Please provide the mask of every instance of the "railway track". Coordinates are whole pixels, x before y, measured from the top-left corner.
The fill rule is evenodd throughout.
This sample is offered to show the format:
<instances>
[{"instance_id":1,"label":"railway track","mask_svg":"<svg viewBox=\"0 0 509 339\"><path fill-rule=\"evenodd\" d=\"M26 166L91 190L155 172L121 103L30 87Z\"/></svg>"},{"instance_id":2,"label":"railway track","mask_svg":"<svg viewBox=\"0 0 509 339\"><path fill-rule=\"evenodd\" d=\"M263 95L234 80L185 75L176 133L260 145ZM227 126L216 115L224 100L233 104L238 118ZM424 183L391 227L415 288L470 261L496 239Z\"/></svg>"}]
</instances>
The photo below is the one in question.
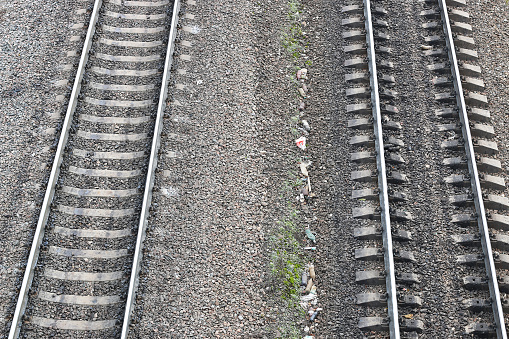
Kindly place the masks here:
<instances>
[{"instance_id":1,"label":"railway track","mask_svg":"<svg viewBox=\"0 0 509 339\"><path fill-rule=\"evenodd\" d=\"M166 95L180 1L158 1L96 0L91 17L75 82L13 320L9 337L127 337L138 282L143 242L159 145L159 136ZM358 168L350 175L354 186L351 197L357 202L352 214L363 226L355 228L353 236L357 239L355 282L364 290L354 298L363 311L357 324L363 333L376 331L394 338L417 338L421 334L427 336L439 311L425 290L427 282L441 278L423 272L423 265L431 265L424 255L431 245L415 240L434 227L421 229L413 213L415 179L407 175L406 148L418 146L408 136L407 113L398 92L398 65L392 61L394 53L389 32L392 12L384 7L391 0L366 1L343 7L346 68L348 126L356 134L350 139L351 160ZM445 154L440 172L448 188L444 192L448 200L440 208L449 226L440 229L455 229L445 242L454 243L455 252L444 260L449 268L454 267L455 291L448 298L452 318L461 318L462 329L454 329L450 337L475 336L507 338L504 309L509 307L504 293L509 292L509 256L505 254L509 247L509 218L501 211L509 209L509 201L500 194L506 189L501 162L494 157L498 150L490 120L480 68L475 64L477 54L463 0L425 0L421 16L426 21L419 29L426 33L422 45L428 66L417 65L435 75L429 105L439 107L434 113L440 121L436 129L443 139L440 154Z\"/></svg>"},{"instance_id":2,"label":"railway track","mask_svg":"<svg viewBox=\"0 0 509 339\"><path fill-rule=\"evenodd\" d=\"M393 53L388 33L390 13L383 8L383 0L375 5L366 0L362 3L342 7L346 61L346 96L349 101L346 110L349 115L348 127L357 132L350 140L352 162L358 164L358 170L353 172L351 178L354 183L352 198L358 201L358 207L353 209L353 218L366 219L365 226L354 229L354 237L363 242L363 247L355 249L355 258L359 261L356 282L365 286L366 292L356 295L357 304L366 308L368 316L360 317L358 325L362 332L388 331L391 338L417 338L420 333L426 333L426 321L414 316L427 307L420 275L417 269L419 256L425 244L418 245L412 240L422 230L412 226L413 216L407 211L412 203L407 193L410 182L405 173L405 161L402 154L406 141L401 135L402 127L397 120L404 116L396 106L398 93L392 89L397 81L391 74L395 68L390 59ZM506 302L500 292L506 285L505 270L509 267L506 255L497 251L507 250L507 217L498 212L509 207L507 198L496 194L505 188L504 179L493 174L502 170L500 162L492 157L498 150L492 139L494 135L493 128L489 123L489 112L485 110L486 98L481 93L484 87L479 67L471 63L477 56L473 40L470 36L469 14L458 8L466 4L461 0L425 1L421 16L429 20L421 27L432 34L425 36L424 54L434 62L426 68L438 74L432 81L436 89L435 100L441 107L435 114L448 123L437 125L438 131L446 133L448 138L441 145L445 152L451 152L452 156L442 160L447 171L455 172L443 179L451 188L446 215L451 215L449 224L459 228L452 238L458 245L454 263L447 263L464 276L454 278L461 279L464 298L454 300L468 324L464 328L463 335L507 337L503 309ZM440 277L425 277L427 281Z\"/></svg>"},{"instance_id":3,"label":"railway track","mask_svg":"<svg viewBox=\"0 0 509 339\"><path fill-rule=\"evenodd\" d=\"M400 137L401 124L396 121L399 110L391 101L396 94L391 88L396 79L389 74L393 66L388 57L391 49L383 45L390 37L382 31L388 25L382 18L388 13L381 7L372 7L371 2L366 0L363 6L355 5L344 7L343 13L355 15L342 21L344 26L356 28L364 26L366 31L355 29L345 32L344 37L353 42L345 47L345 52L355 57L345 60L345 67L352 69L352 73L346 74L346 81L356 87L347 88L346 92L352 103L347 106L347 112L356 117L348 121L348 127L358 130L368 130L374 126L374 138L368 134L356 135L350 141L350 145L356 150L351 155L351 160L359 164L359 170L352 173L352 180L358 183L352 194L352 198L356 199L364 206L353 209L353 218L381 220L381 231L375 225L354 229L354 235L357 239L365 240L368 247L355 249L355 259L364 262L363 269L356 272L356 283L366 285L366 292L356 295L357 304L369 307L387 306L387 317L377 316L363 317L359 319L359 328L364 331L381 330L388 330L392 338L399 338L402 330L412 332L421 330L422 322L407 320L400 324L398 312L398 304L419 305L421 299L409 293L402 294L397 289L397 285L418 283L419 279L416 274L401 266L397 272L395 261L412 262L416 259L411 251L393 251L393 238L403 241L411 241L411 233L399 229L392 235L393 223L402 224L412 220L412 216L395 205L407 201L406 195L394 188L407 181L405 174L398 170L399 166L405 162L398 151L404 145ZM367 262L379 260L383 257L383 268ZM379 285L385 285L387 293L380 293ZM372 182L378 182L378 189L372 189ZM379 202L379 206L366 202L370 200ZM367 45L367 62L362 56L365 51ZM374 154L368 150L374 145L375 150ZM372 119L364 116L371 113ZM363 14L365 22L358 16ZM378 72L383 69L384 75ZM371 97L371 103L366 102ZM376 168L371 162L376 162Z\"/></svg>"},{"instance_id":4,"label":"railway track","mask_svg":"<svg viewBox=\"0 0 509 339\"><path fill-rule=\"evenodd\" d=\"M507 229L507 217L495 212L509 207L507 199L492 192L506 189L504 179L490 174L502 171L500 162L492 157L498 150L496 143L490 140L494 137L493 126L489 125L489 112L484 109L487 104L487 98L480 93L484 88L480 68L471 62L477 59L474 41L469 35L472 29L469 23L470 16L460 8L466 5L464 1L440 0L438 4L438 12L433 8L427 11L435 11L444 26L435 21L424 26L432 31L435 26L442 28L445 36L445 51L438 48L432 48L428 54L440 55L445 52L450 64L450 77L439 76L433 79L435 86L442 86L444 82L452 84L454 91L447 96L447 92L435 94L435 100L447 103L442 110L437 111L437 115L447 118L452 115L457 124L445 124L440 127L445 131L454 130L457 138L445 140L444 147L460 150L463 143L464 151L463 156L444 159L444 164L453 168L467 168L469 176L453 175L445 179L449 183L459 185L470 184L469 194L455 194L449 199L452 204L462 206L466 205L473 206L473 213L464 213L453 215L451 222L460 225L470 226L477 224L478 234L473 229L453 237L458 243L482 248L482 254L465 254L457 256L457 262L466 265L477 265L485 267L486 276L467 276L463 277L465 287L475 289L489 289L489 298L472 298L463 301L466 307L475 312L485 311L491 307L493 314L491 321L486 322L472 321L465 329L466 334L507 338L503 306L504 300L501 295L498 281L505 282L505 278L501 275L497 276L497 268L507 269L509 261L507 255L493 251L494 247L502 251L507 248L507 235L491 233L495 228ZM433 63L429 68L439 73L449 73ZM455 106L451 107L448 102L452 99ZM426 39L431 42L435 39L431 36ZM458 176L465 180L460 183ZM490 214L486 208L494 210Z\"/></svg>"},{"instance_id":5,"label":"railway track","mask_svg":"<svg viewBox=\"0 0 509 339\"><path fill-rule=\"evenodd\" d=\"M146 226L157 159L161 126L166 101L180 2L158 1L95 0L75 80L29 257L8 338L27 337L98 337L102 338L127 337L132 309L135 298Z\"/></svg>"}]
</instances>

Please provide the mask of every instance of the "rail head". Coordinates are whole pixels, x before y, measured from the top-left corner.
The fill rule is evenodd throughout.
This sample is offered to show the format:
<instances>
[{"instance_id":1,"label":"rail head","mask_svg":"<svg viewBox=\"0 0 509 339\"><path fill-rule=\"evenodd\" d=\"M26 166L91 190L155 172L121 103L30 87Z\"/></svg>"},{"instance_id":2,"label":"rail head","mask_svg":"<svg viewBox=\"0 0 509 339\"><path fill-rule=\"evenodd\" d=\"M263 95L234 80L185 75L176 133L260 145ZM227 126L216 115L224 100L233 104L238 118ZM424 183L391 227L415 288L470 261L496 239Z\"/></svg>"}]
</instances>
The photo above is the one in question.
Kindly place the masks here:
<instances>
[{"instance_id":1,"label":"rail head","mask_svg":"<svg viewBox=\"0 0 509 339\"><path fill-rule=\"evenodd\" d=\"M152 197L152 192L155 176L155 170L157 166L157 160L160 144L160 139L164 113L166 106L167 93L172 63L178 18L180 7L180 0L174 0L173 12L165 61L162 81L152 142L144 194L140 216L135 250L125 310L121 335L121 339L127 339L137 290L139 281L139 275L142 259L143 242L145 238L147 224Z\"/></svg>"},{"instance_id":2,"label":"rail head","mask_svg":"<svg viewBox=\"0 0 509 339\"><path fill-rule=\"evenodd\" d=\"M22 283L19 294L8 337L10 339L18 338L21 328L21 324L28 299L28 293L31 287L34 274L34 270L37 263L40 251L40 246L43 239L46 225L54 195L56 183L58 178L65 148L67 143L70 128L76 107L83 77L94 35L100 9L102 5L102 0L95 0L80 60L63 124L62 129L51 170L46 190L38 220Z\"/></svg>"},{"instance_id":3,"label":"rail head","mask_svg":"<svg viewBox=\"0 0 509 339\"><path fill-rule=\"evenodd\" d=\"M395 273L392 242L391 225L389 210L388 185L387 180L383 138L382 121L377 73L373 27L371 12L371 5L370 0L364 0L364 10L366 34L366 39L368 51L368 63L370 74L371 95L372 107L374 122L375 144L377 159L378 181L380 193L379 195L381 210L381 217L384 253L384 260L386 276L386 282L390 337L393 339L399 339L400 335Z\"/></svg>"},{"instance_id":4,"label":"rail head","mask_svg":"<svg viewBox=\"0 0 509 339\"><path fill-rule=\"evenodd\" d=\"M497 279L495 266L490 239L486 215L482 195L482 191L476 161L468 117L466 107L461 79L453 36L451 29L446 0L438 0L442 19L449 59L450 61L454 87L456 92L457 103L464 141L468 167L471 178L471 184L475 207L477 212L479 229L481 236L481 243L484 256L490 294L492 300L492 304L497 335L498 338L507 338L501 298Z\"/></svg>"}]
</instances>

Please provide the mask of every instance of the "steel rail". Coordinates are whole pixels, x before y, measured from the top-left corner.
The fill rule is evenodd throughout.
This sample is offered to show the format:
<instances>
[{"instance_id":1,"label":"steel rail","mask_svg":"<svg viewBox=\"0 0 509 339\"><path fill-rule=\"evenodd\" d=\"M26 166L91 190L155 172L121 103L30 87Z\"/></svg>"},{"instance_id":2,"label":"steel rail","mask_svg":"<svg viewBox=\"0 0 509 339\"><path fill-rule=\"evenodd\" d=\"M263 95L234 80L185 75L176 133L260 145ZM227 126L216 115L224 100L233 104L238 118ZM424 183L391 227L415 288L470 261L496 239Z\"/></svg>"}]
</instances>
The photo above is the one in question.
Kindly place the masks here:
<instances>
[{"instance_id":1,"label":"steel rail","mask_svg":"<svg viewBox=\"0 0 509 339\"><path fill-rule=\"evenodd\" d=\"M63 124L48 183L38 220L27 264L9 333L8 339L14 339L18 337L21 327L21 322L25 311L28 298L28 293L31 286L34 274L34 270L38 260L41 244L55 191L55 187L59 174L64 152L66 146L73 117L75 111L83 77L94 35L100 9L102 5L102 0L95 0L80 60Z\"/></svg>"},{"instance_id":2,"label":"steel rail","mask_svg":"<svg viewBox=\"0 0 509 339\"><path fill-rule=\"evenodd\" d=\"M122 330L121 335L121 339L126 339L128 335L130 323L139 281L139 272L141 265L143 244L146 234L146 229L149 215L157 161L160 145L160 138L167 96L168 86L173 57L175 39L180 7L180 0L175 0L173 7L173 12L164 69L159 99L150 156L143 200L137 236L137 241L134 255L129 287L124 315Z\"/></svg>"},{"instance_id":3,"label":"steel rail","mask_svg":"<svg viewBox=\"0 0 509 339\"><path fill-rule=\"evenodd\" d=\"M387 296L390 338L395 339L399 339L400 335L396 287L391 228L391 224L385 159L384 150L382 123L378 82L375 52L375 48L370 0L364 0L364 9L368 63L370 74L371 95L372 109L374 121L375 147L376 148L378 177L379 195L381 210L381 217L383 241Z\"/></svg>"},{"instance_id":4,"label":"steel rail","mask_svg":"<svg viewBox=\"0 0 509 339\"><path fill-rule=\"evenodd\" d=\"M471 178L471 184L478 220L478 224L480 232L482 249L484 254L486 271L487 271L489 289L491 298L497 335L498 338L507 338L503 311L492 250L489 234L489 230L482 195L482 191L475 156L470 128L458 64L453 36L451 29L446 0L438 0L441 13L447 48L450 61L454 87L456 92L457 103L464 141L468 167Z\"/></svg>"}]
</instances>

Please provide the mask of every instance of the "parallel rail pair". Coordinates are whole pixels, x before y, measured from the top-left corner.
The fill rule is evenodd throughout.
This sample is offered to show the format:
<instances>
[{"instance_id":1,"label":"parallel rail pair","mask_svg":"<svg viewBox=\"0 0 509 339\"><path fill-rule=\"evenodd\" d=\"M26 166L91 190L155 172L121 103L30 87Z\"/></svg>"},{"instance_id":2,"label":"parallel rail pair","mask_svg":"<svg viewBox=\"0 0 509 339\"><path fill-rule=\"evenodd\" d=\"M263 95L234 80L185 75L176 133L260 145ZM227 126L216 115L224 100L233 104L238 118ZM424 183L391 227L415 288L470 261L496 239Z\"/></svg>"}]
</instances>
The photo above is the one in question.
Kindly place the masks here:
<instances>
[{"instance_id":1,"label":"parallel rail pair","mask_svg":"<svg viewBox=\"0 0 509 339\"><path fill-rule=\"evenodd\" d=\"M84 75L86 69L100 11L104 0L95 0L73 87L51 171L27 264L15 310L9 334L9 339L14 339L19 336L31 286L41 247L49 214L52 209L52 204L63 158L71 129L74 115L79 98ZM165 110L170 72L180 6L180 0L174 0L172 14L161 85L158 98L157 113L155 121L142 202L132 267L130 271L129 287L126 301L122 327L121 338L127 338L138 282L138 277L141 265L143 245L151 201L158 152L160 144L160 137L163 115ZM143 6L143 1L112 1L117 5ZM144 17L135 14L130 16L135 18ZM156 3L149 3L150 7ZM120 41L119 45L126 45Z\"/></svg>"},{"instance_id":2,"label":"parallel rail pair","mask_svg":"<svg viewBox=\"0 0 509 339\"><path fill-rule=\"evenodd\" d=\"M490 240L490 236L474 149L467 112L456 50L446 0L438 0L449 60L451 65L452 77L461 124L462 135L464 140L468 169L471 179L471 186L480 234L480 238L485 260L485 265L493 311L497 338L507 338L501 298L496 274L495 263ZM389 211L389 203L388 190L381 111L374 34L370 0L364 0L364 12L368 61L371 91L371 100L374 123L374 129L380 205L381 209L381 218L386 279L387 303L390 337L395 339L400 338L400 333L394 259L391 229L391 217Z\"/></svg>"}]
</instances>

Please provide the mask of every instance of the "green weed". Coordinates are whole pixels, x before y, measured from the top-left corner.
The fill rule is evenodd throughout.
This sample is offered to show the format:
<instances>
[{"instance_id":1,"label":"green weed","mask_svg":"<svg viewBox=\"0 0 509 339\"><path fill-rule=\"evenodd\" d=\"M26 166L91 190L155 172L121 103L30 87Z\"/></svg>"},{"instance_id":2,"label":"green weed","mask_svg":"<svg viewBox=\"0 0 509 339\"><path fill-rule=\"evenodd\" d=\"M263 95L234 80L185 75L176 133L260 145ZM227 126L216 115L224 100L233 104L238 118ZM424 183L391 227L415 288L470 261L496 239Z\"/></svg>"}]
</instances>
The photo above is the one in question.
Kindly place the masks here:
<instances>
[{"instance_id":1,"label":"green weed","mask_svg":"<svg viewBox=\"0 0 509 339\"><path fill-rule=\"evenodd\" d=\"M303 40L304 36L300 22L301 6L300 2L292 0L288 4L288 11L287 15L289 23L283 30L281 40L282 45L293 58L298 59L302 53L305 49L302 45Z\"/></svg>"},{"instance_id":2,"label":"green weed","mask_svg":"<svg viewBox=\"0 0 509 339\"><path fill-rule=\"evenodd\" d=\"M291 315L288 319L283 317L276 324L278 332L276 338L300 338L300 331L295 319L304 317L305 312L299 304L300 298L300 274L304 268L305 258L299 239L302 240L304 229L299 223L299 213L295 205L295 199L297 188L302 186L302 181L295 169L288 172L287 179L282 183L281 198L287 200L288 208L283 218L278 221L269 237L270 261L270 271L274 280L275 288L280 298L284 300ZM289 64L287 68L291 76L290 81L297 89L299 84L295 76L296 72L302 67L302 63L299 59L306 50L305 36L301 24L302 4L297 0L288 0L287 24L283 28L281 34L281 44L289 57ZM289 130L292 137L298 137L302 134L298 129L300 121L300 111L286 112L289 123ZM301 159L292 152L289 162L297 164ZM306 61L305 65L311 65L311 61Z\"/></svg>"},{"instance_id":3,"label":"green weed","mask_svg":"<svg viewBox=\"0 0 509 339\"><path fill-rule=\"evenodd\" d=\"M299 228L297 223L298 219L298 211L291 209L286 217L278 222L278 226L274 233L270 238L272 251L270 264L271 272L279 286L281 293L281 298L287 301L293 306L298 305L299 293L300 273L303 267L303 261L300 243L296 240L296 236L299 232L303 232Z\"/></svg>"},{"instance_id":4,"label":"green weed","mask_svg":"<svg viewBox=\"0 0 509 339\"><path fill-rule=\"evenodd\" d=\"M300 331L294 326L296 325L287 325L279 328L280 336L276 337L276 339L297 339L301 338Z\"/></svg>"}]
</instances>

